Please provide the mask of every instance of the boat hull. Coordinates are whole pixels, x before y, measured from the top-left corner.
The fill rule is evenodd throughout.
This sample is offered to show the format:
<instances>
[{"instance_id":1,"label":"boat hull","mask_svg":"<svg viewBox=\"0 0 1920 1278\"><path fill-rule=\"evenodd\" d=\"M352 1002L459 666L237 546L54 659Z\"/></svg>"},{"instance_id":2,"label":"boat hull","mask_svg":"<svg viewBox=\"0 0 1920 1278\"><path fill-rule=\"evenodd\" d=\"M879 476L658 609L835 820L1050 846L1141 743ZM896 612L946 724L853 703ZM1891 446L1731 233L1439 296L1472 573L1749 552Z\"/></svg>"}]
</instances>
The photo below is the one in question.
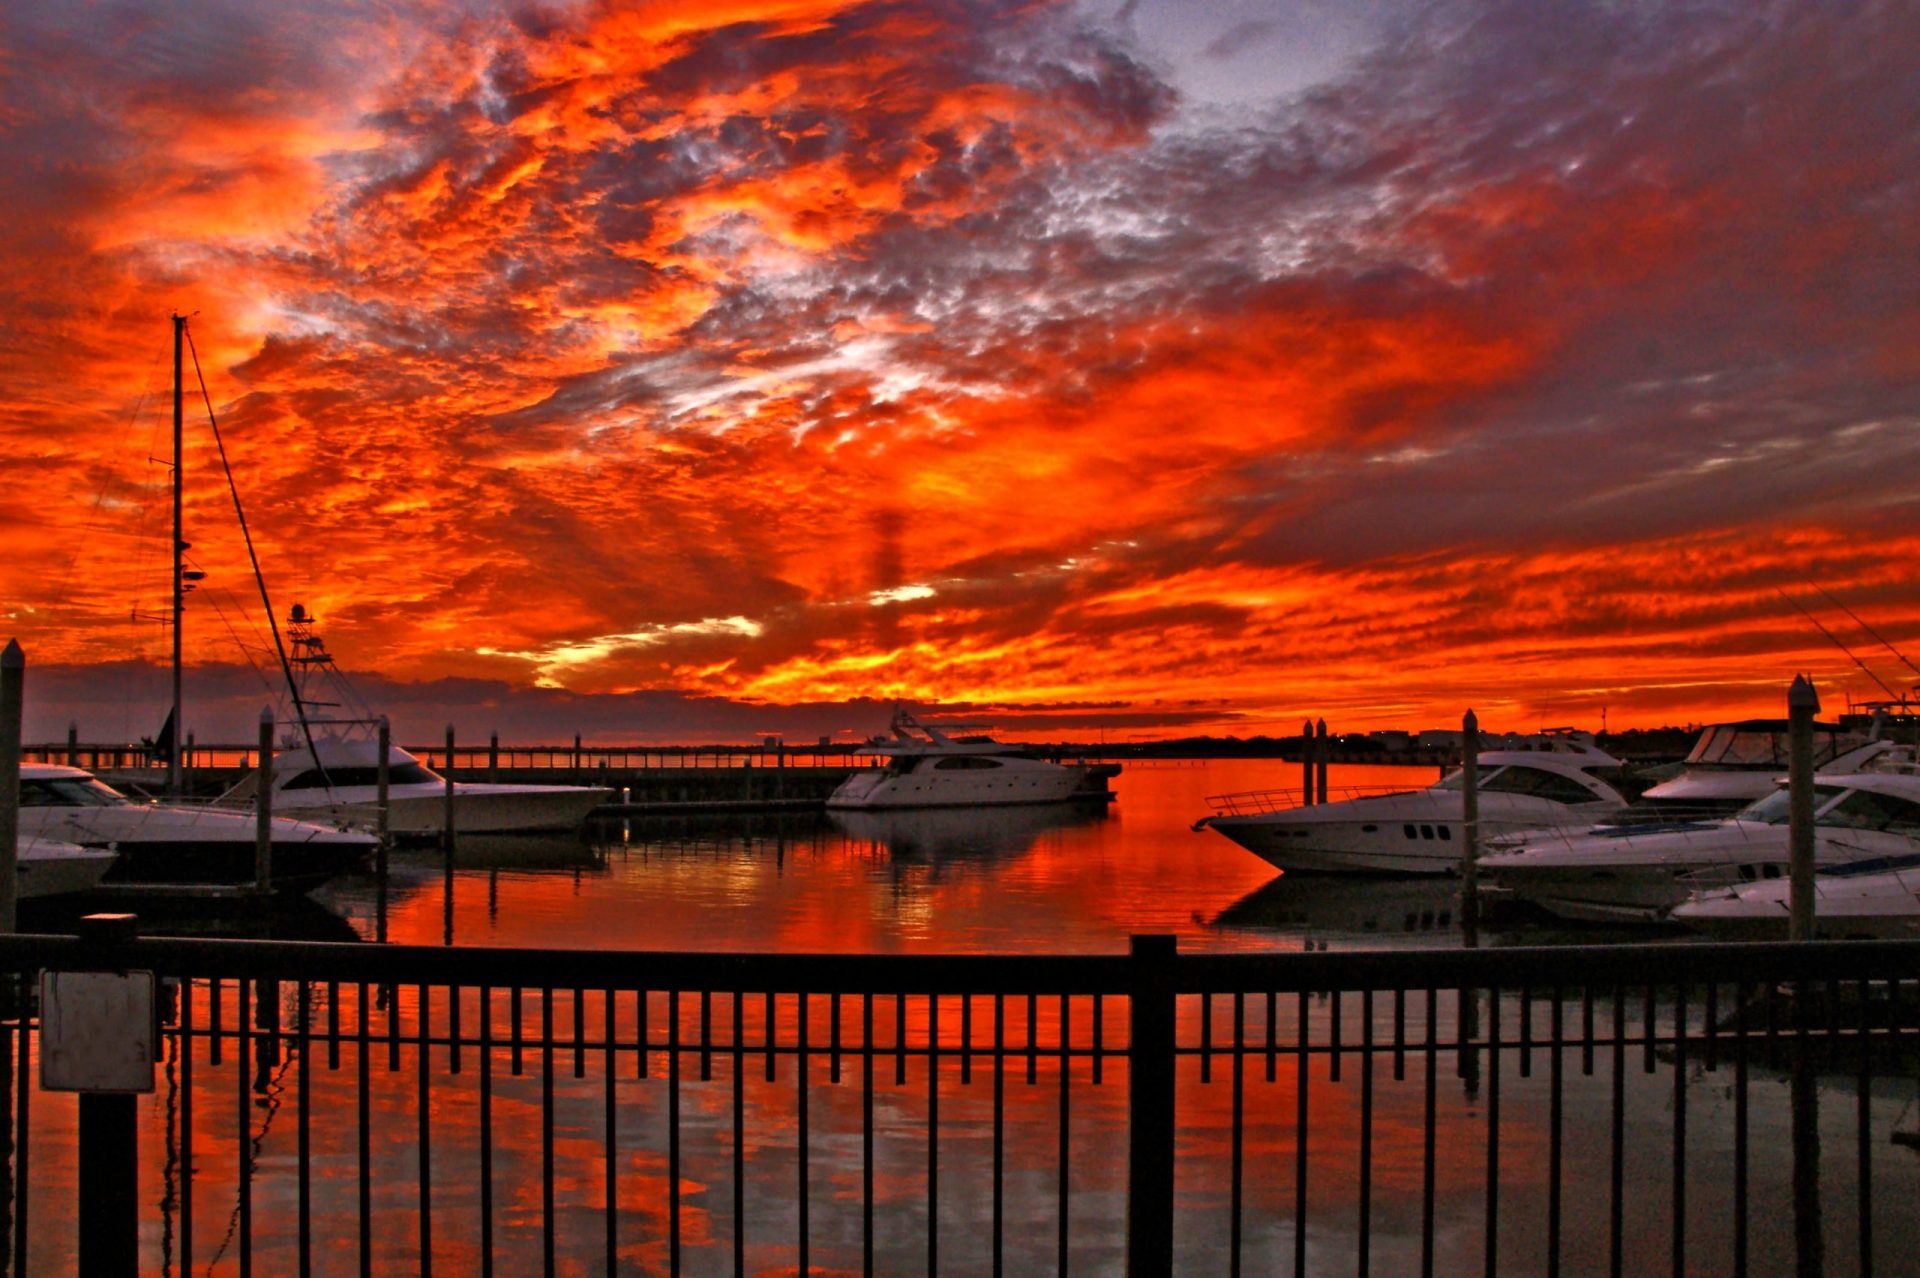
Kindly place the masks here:
<instances>
[{"instance_id":1,"label":"boat hull","mask_svg":"<svg viewBox=\"0 0 1920 1278\"><path fill-rule=\"evenodd\" d=\"M1416 792L1261 814L1214 816L1206 824L1283 872L1310 874L1366 874L1395 876L1459 874L1466 846L1462 804L1457 793ZM1589 821L1596 815L1537 800L1525 804L1483 805L1478 829L1483 839Z\"/></svg>"},{"instance_id":2,"label":"boat hull","mask_svg":"<svg viewBox=\"0 0 1920 1278\"><path fill-rule=\"evenodd\" d=\"M1058 803L1073 799L1080 790L1087 770L1076 766L1037 764L1030 768L1003 767L988 773L950 773L918 771L895 777L877 771L860 773L848 778L826 801L829 810L893 810L1024 805Z\"/></svg>"},{"instance_id":3,"label":"boat hull","mask_svg":"<svg viewBox=\"0 0 1920 1278\"><path fill-rule=\"evenodd\" d=\"M31 845L22 844L16 862L16 899L20 901L45 900L92 892L116 860L117 854L113 850L64 844Z\"/></svg>"},{"instance_id":4,"label":"boat hull","mask_svg":"<svg viewBox=\"0 0 1920 1278\"><path fill-rule=\"evenodd\" d=\"M489 785L456 783L454 794L454 828L456 834L562 832L577 829L592 811L610 799L612 791L595 787ZM397 837L414 838L440 835L446 826L446 796L442 793L389 795L388 830ZM299 805L287 812L306 820L322 820L371 831L379 821L378 797L346 790L324 803Z\"/></svg>"}]
</instances>

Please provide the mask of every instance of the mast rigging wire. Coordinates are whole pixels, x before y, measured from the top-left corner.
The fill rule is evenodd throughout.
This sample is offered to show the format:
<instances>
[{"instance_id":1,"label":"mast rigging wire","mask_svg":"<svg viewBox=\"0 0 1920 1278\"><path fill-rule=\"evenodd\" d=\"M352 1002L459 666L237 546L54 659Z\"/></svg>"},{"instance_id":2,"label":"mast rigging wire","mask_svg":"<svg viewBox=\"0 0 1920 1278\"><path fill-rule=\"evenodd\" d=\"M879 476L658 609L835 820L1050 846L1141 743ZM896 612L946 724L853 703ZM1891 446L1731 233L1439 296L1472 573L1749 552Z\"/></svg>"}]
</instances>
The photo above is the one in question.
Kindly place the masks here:
<instances>
[{"instance_id":1,"label":"mast rigging wire","mask_svg":"<svg viewBox=\"0 0 1920 1278\"><path fill-rule=\"evenodd\" d=\"M320 765L303 699L292 672L271 603L256 551L211 402L190 330L183 327L210 426L214 438L274 644L275 652L287 684L293 707L310 755Z\"/></svg>"}]
</instances>

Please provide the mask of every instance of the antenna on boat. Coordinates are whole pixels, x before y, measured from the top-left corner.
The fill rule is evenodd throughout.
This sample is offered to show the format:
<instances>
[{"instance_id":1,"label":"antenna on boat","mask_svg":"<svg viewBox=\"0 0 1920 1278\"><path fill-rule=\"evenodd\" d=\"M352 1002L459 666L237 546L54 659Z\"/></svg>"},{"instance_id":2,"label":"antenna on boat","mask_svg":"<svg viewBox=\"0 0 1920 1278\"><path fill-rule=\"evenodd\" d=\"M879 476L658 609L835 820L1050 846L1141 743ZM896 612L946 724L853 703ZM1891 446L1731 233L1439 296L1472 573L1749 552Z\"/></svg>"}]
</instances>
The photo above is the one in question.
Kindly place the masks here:
<instances>
[{"instance_id":1,"label":"antenna on boat","mask_svg":"<svg viewBox=\"0 0 1920 1278\"><path fill-rule=\"evenodd\" d=\"M1815 588L1859 626L1864 631L1889 651L1912 673L1920 676L1920 668L1889 641L1880 634L1830 592L1815 583Z\"/></svg>"},{"instance_id":2,"label":"antenna on boat","mask_svg":"<svg viewBox=\"0 0 1920 1278\"><path fill-rule=\"evenodd\" d=\"M310 755L322 770L314 744L305 702L294 676L283 639L270 600L266 584L204 378L190 335L185 334L185 319L176 315L176 386L175 415L177 441L180 421L179 338L185 335L211 428L272 638L276 655L288 688L292 706ZM176 569L176 612L174 670L177 706L180 663L180 640L178 617L181 583ZM176 563L181 552L178 533L180 472L176 453L175 487L176 533Z\"/></svg>"},{"instance_id":3,"label":"antenna on boat","mask_svg":"<svg viewBox=\"0 0 1920 1278\"><path fill-rule=\"evenodd\" d=\"M1777 592L1792 605L1831 642L1850 658L1888 697L1896 701L1901 700L1900 695L1872 672L1865 662L1806 608L1786 592L1782 590Z\"/></svg>"}]
</instances>

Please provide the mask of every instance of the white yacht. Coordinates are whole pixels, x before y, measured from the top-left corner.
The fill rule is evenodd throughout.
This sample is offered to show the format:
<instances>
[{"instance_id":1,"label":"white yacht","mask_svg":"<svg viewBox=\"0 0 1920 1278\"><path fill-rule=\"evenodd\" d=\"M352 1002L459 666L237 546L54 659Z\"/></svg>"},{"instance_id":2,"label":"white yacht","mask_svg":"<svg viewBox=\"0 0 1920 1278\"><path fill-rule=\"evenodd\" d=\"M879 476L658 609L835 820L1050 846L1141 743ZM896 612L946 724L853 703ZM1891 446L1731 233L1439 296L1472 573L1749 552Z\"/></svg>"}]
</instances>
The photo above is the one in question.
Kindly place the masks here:
<instances>
[{"instance_id":1,"label":"white yacht","mask_svg":"<svg viewBox=\"0 0 1920 1278\"><path fill-rule=\"evenodd\" d=\"M344 677L315 627L316 616L295 602L288 617L287 639L295 707L293 722L273 762L272 812L368 830L377 828L379 813L379 721ZM505 834L576 830L592 810L612 797L609 788L568 785L453 782L455 834ZM388 831L400 838L438 835L445 827L447 780L404 749L388 745ZM222 796L222 801L251 803L258 786L257 771ZM349 717L322 717L316 712L344 710Z\"/></svg>"},{"instance_id":2,"label":"white yacht","mask_svg":"<svg viewBox=\"0 0 1920 1278\"><path fill-rule=\"evenodd\" d=\"M1788 721L1784 719L1755 719L1706 726L1683 764L1681 775L1645 790L1619 819L1624 823L1643 824L1677 820L1717 820L1730 817L1753 802L1767 796L1788 767ZM1836 774L1855 772L1895 748L1892 742L1831 724L1814 724L1814 766L1822 773Z\"/></svg>"},{"instance_id":3,"label":"white yacht","mask_svg":"<svg viewBox=\"0 0 1920 1278\"><path fill-rule=\"evenodd\" d=\"M1815 936L1828 939L1920 939L1920 852L1902 857L1876 858L1835 866L1815 874ZM1675 907L1671 918L1691 928L1728 941L1782 939L1789 930L1791 880L1785 877L1700 895Z\"/></svg>"},{"instance_id":4,"label":"white yacht","mask_svg":"<svg viewBox=\"0 0 1920 1278\"><path fill-rule=\"evenodd\" d=\"M1210 827L1287 873L1457 874L1464 851L1462 773L1457 771L1426 789L1300 807L1295 791L1260 791L1210 797L1215 813L1196 824L1195 829ZM1598 748L1587 733L1557 732L1535 737L1536 749L1484 751L1477 756L1480 839L1542 828L1583 829L1627 806L1622 763Z\"/></svg>"},{"instance_id":5,"label":"white yacht","mask_svg":"<svg viewBox=\"0 0 1920 1278\"><path fill-rule=\"evenodd\" d=\"M1789 796L1785 785L1726 821L1645 829L1628 826L1527 836L1514 850L1483 857L1479 866L1495 883L1563 917L1594 921L1659 921L1693 893L1785 878L1789 859ZM1862 772L1815 776L1815 862L1823 868L1920 852L1920 775Z\"/></svg>"},{"instance_id":6,"label":"white yacht","mask_svg":"<svg viewBox=\"0 0 1920 1278\"><path fill-rule=\"evenodd\" d=\"M281 750L274 762L272 812L371 830L378 824L378 739L325 736ZM454 825L457 834L487 834L576 830L613 793L607 788L566 785L453 782ZM444 829L447 780L402 748L388 746L388 830L399 837L436 835ZM250 800L257 774L229 795Z\"/></svg>"},{"instance_id":7,"label":"white yacht","mask_svg":"<svg viewBox=\"0 0 1920 1278\"><path fill-rule=\"evenodd\" d=\"M894 713L890 736L876 738L855 752L855 756L873 760L880 766L858 770L833 791L825 804L829 810L960 807L1061 802L1075 797L1094 774L1088 765L1055 763L1035 756L1022 746L997 742L986 736L949 736L949 730L922 723L902 709Z\"/></svg>"},{"instance_id":8,"label":"white yacht","mask_svg":"<svg viewBox=\"0 0 1920 1278\"><path fill-rule=\"evenodd\" d=\"M253 814L210 807L136 802L81 769L51 764L22 764L19 827L22 842L46 840L110 849L118 853L99 884L107 890L145 885L242 885L254 882L257 830ZM376 844L372 836L278 817L272 821L272 872L276 890L304 891L361 864Z\"/></svg>"}]
</instances>

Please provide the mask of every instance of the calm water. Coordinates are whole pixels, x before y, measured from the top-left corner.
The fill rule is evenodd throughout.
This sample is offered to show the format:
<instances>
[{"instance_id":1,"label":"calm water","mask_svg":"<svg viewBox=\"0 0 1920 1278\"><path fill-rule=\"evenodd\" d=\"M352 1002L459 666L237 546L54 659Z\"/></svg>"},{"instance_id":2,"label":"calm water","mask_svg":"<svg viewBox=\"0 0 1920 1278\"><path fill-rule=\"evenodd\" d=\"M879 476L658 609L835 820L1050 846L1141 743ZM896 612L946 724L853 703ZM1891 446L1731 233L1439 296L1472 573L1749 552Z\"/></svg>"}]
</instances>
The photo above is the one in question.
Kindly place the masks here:
<instances>
[{"instance_id":1,"label":"calm water","mask_svg":"<svg viewBox=\"0 0 1920 1278\"><path fill-rule=\"evenodd\" d=\"M588 839L462 840L451 862L435 851L398 853L385 895L368 879L333 884L296 927L302 937L438 944L779 952L1121 952L1132 933L1175 932L1184 951L1457 945L1450 885L1289 881L1218 834L1190 830L1212 793L1298 785L1298 769L1277 761L1130 766L1111 809L645 821L601 827ZM553 1089L559 1273L602 1273L605 1106L617 1112L621 1272L665 1273L665 1131L679 1132L687 1274L731 1274L734 1230L744 1227L749 1274L793 1272L796 1071L790 1058L771 1082L751 1055L743 1076L747 1216L732 1218L732 1065L722 1051L707 1083L686 1063L677 1120L668 1113L662 1051L643 1081L630 1051L610 1075L590 1050L577 1078L562 1050ZM940 1272L988 1273L992 1110L986 1065L965 1082L950 1054L931 1080L924 1057L875 1071L877 1273L926 1272L929 1095L938 1092ZM1371 1273L1400 1274L1418 1265L1426 1069L1416 1053L1402 1082L1351 1057L1337 1080L1323 1058L1310 1065L1312 1175L1308 1191L1309 1272L1358 1273L1358 1150L1371 1143ZM1545 1270L1549 1071L1544 1050L1524 1078L1508 1055L1499 1083L1443 1055L1436 1068L1435 1272L1483 1270L1489 1097L1500 1095L1500 1271ZM201 1044L194 1062L194 1273L234 1273L239 1151L254 1148L255 1272L292 1271L295 1056L243 1075L232 1050L216 1065ZM376 1273L413 1272L418 1262L414 1185L420 1124L414 994L371 1008L370 1107L379 1190L372 1226ZM1125 1214L1125 1075L1118 1063L1093 1087L1084 1060L1073 1065L1071 1207L1074 1272L1118 1273ZM1031 1084L1016 1062L1006 1078L1006 1273L1054 1272L1061 1076L1044 1061ZM837 1084L818 1056L810 1064L809 1236L815 1273L860 1272L860 1081L855 1064ZM1256 1064L1246 1076L1244 1273L1291 1272L1297 1062L1283 1055L1270 1082ZM1180 1073L1179 1271L1222 1274L1231 1203L1224 1167L1233 1110L1224 1064L1205 1083L1191 1058ZM474 1050L454 1075L437 1048L430 1057L435 1262L440 1273L477 1273L479 1124ZM1667 1272L1675 1086L1671 1069L1641 1070L1637 1057L1623 1073L1627 1273ZM539 1271L542 1070L514 1076L499 1053L492 1071L496 1273ZM357 1052L347 1042L336 1070L319 1050L311 1075L318 1273L357 1270ZM1612 1074L1604 1054L1592 1078L1567 1056L1562 1273L1605 1273ZM1690 1273L1726 1273L1730 1260L1731 1075L1695 1069L1686 1077ZM1786 1091L1779 1075L1755 1069L1751 1109L1753 1274L1792 1272ZM177 1123L187 1086L173 1036L157 1092L141 1100L145 1269L180 1273ZM1914 1209L1920 1161L1885 1138L1913 1096L1912 1080L1870 1102L1879 1273L1920 1273ZM72 1101L36 1094L31 1272L64 1272L71 1252ZM1855 1092L1839 1077L1824 1082L1825 1181L1836 1220L1853 1211ZM1426 784L1435 770L1336 768L1333 785ZM1359 1042L1367 1016L1353 996L1339 1010L1347 1042ZM399 1016L396 1070L382 1039L389 1014ZM1379 1041L1392 1033L1384 996L1370 1018ZM1852 1270L1851 1245L1829 1251L1829 1273ZM669 1008L659 993L648 1003L656 1040ZM1408 1034L1424 1035L1425 1007L1409 1000ZM530 992L521 1023L537 1032L543 1008ZM483 1012L472 990L461 1011L470 1034ZM572 994L559 992L554 1024L572 1024ZM959 1026L951 1003L940 1015L948 1052ZM908 1035L925 1034L925 1001L910 1008ZM590 993L583 1014L591 1031L607 1009ZM631 1042L634 1007L620 1005L618 1036ZM783 997L781 1034L792 1034L797 1003ZM282 987L280 1023L294 1022L294 993ZM1188 1001L1181 1037L1195 1041L1197 1014ZM892 1015L883 1008L875 1042L891 1042ZM1040 1009L1041 1041L1053 1034L1057 1012ZM361 1011L349 988L342 1019L351 1028ZM498 998L485 1013L499 1027L509 1012Z\"/></svg>"},{"instance_id":2,"label":"calm water","mask_svg":"<svg viewBox=\"0 0 1920 1278\"><path fill-rule=\"evenodd\" d=\"M1184 950L1299 948L1308 933L1342 944L1377 944L1405 931L1406 914L1450 909L1451 889L1440 884L1390 890L1322 883L1312 893L1283 889L1273 868L1216 833L1191 831L1212 794L1299 785L1299 768L1277 760L1131 765L1114 783L1120 798L1107 810L1068 806L691 820L648 818L596 827L590 839L466 841L455 853L450 886L438 852L402 853L394 862L385 937L406 943L791 952L1000 952L1108 953L1125 950L1133 933L1175 932ZM379 896L370 880L330 887L321 898L367 939L378 933ZM1332 786L1425 785L1438 770L1351 766L1332 769Z\"/></svg>"}]
</instances>

